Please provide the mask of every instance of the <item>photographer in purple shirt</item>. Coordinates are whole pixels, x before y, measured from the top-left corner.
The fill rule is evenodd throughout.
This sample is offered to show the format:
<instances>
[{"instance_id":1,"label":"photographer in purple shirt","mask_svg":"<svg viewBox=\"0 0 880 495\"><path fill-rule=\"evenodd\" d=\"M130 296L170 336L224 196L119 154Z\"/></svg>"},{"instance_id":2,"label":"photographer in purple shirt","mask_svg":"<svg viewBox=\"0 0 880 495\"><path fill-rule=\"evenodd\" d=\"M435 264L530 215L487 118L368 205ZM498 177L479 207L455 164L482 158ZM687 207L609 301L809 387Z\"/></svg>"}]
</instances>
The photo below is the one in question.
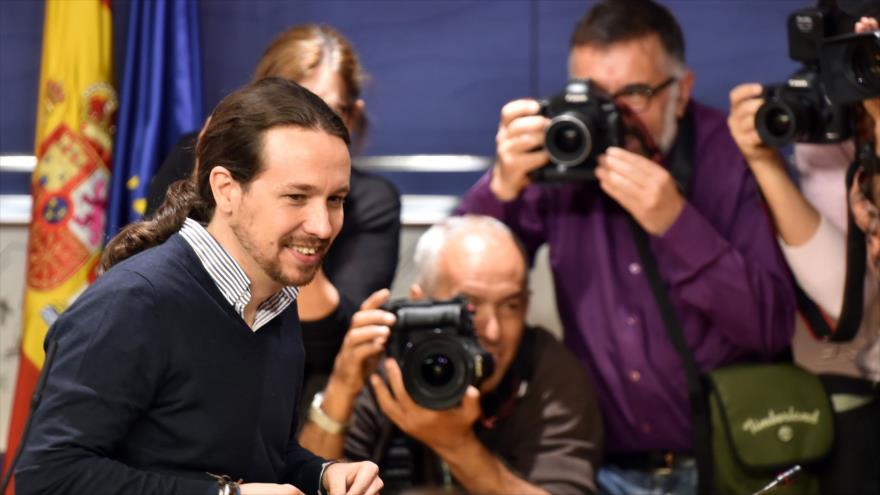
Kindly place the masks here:
<instances>
[{"instance_id":1,"label":"photographer in purple shirt","mask_svg":"<svg viewBox=\"0 0 880 495\"><path fill-rule=\"evenodd\" d=\"M699 370L704 371L743 360L767 359L787 349L793 332L794 300L790 280L753 178L726 125L725 115L689 99L694 77L685 65L683 34L669 10L648 0L599 1L577 25L571 39L569 76L591 79L595 86L632 110L665 158L658 163L628 150L612 146L598 158L597 181L572 182L552 187L531 183L528 173L547 164L550 156L543 146L548 118L539 114L540 106L536 100L516 100L503 107L498 131L496 164L465 196L459 211L492 215L506 222L521 238L532 256L541 244L548 243L559 312L565 331L565 342L593 373L606 425L606 462L598 475L599 493L638 493L647 488L672 493L694 493L697 475L692 454L692 422L684 370L667 334L641 264L628 221L630 214L649 235L650 247ZM666 167L685 119L691 119L693 168L685 196Z\"/></svg>"}]
</instances>

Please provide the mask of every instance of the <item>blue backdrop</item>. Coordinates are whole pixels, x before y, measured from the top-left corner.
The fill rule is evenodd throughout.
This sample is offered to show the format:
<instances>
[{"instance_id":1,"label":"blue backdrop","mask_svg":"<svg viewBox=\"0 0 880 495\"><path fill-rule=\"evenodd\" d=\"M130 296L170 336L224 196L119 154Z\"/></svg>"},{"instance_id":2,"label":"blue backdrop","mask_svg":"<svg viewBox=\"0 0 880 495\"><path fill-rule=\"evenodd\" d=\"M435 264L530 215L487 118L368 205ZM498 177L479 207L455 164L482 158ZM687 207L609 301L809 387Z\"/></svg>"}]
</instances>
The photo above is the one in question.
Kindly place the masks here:
<instances>
[{"instance_id":1,"label":"blue backdrop","mask_svg":"<svg viewBox=\"0 0 880 495\"><path fill-rule=\"evenodd\" d=\"M593 2L556 0L482 1L327 0L321 1L243 0L202 0L199 4L202 43L203 107L207 113L224 94L248 81L264 46L279 32L291 25L306 22L323 22L335 26L354 43L371 78L364 96L372 128L364 152L369 155L434 153L493 155L498 113L505 101L524 96L543 96L560 91L565 80L567 42L574 23ZM785 19L789 12L814 3L804 0L665 0L683 26L687 41L687 58L696 75L695 97L726 110L728 89L739 82L753 80L773 82L782 80L797 66L787 58ZM32 145L42 23L42 2L0 1L0 154L32 153ZM121 80L129 2L113 0L118 72ZM442 184L434 181L409 181L396 177L404 192L431 192Z\"/></svg>"}]
</instances>

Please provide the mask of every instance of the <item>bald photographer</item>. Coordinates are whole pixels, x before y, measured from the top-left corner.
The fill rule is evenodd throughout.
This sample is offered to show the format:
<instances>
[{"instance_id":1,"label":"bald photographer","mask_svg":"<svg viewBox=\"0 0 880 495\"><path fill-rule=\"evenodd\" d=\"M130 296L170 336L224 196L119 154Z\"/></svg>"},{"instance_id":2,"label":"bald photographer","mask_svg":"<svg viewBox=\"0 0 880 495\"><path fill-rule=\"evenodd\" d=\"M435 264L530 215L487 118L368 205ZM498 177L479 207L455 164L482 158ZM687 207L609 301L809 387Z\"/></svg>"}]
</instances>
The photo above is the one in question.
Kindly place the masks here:
<instances>
[{"instance_id":1,"label":"bald photographer","mask_svg":"<svg viewBox=\"0 0 880 495\"><path fill-rule=\"evenodd\" d=\"M388 291L375 292L354 317L323 397L313 404L310 419L300 434L301 444L328 458L372 459L378 463L388 489L422 486L458 486L469 493L595 493L595 476L602 445L602 424L591 382L578 361L546 331L524 324L528 301L527 268L523 252L507 227L488 216L452 217L429 229L420 239L414 255L419 277L412 289L413 301L382 307L388 299ZM427 339L434 339L433 352L421 353ZM454 308L457 296L465 301L463 312ZM379 359L383 377L371 371Z\"/></svg>"}]
</instances>

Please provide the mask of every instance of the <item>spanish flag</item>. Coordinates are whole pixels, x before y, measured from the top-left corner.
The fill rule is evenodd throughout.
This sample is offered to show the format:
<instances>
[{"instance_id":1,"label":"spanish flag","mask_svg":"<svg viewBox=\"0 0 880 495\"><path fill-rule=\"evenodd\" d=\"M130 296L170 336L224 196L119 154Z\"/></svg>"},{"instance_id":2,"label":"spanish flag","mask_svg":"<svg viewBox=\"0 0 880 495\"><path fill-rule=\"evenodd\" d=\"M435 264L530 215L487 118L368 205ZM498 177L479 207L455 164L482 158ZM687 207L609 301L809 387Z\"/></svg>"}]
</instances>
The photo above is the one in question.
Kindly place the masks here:
<instances>
[{"instance_id":1,"label":"spanish flag","mask_svg":"<svg viewBox=\"0 0 880 495\"><path fill-rule=\"evenodd\" d=\"M32 393L44 360L43 342L50 325L94 279L102 245L109 180L109 167L118 100L113 85L112 19L109 0L46 0L35 145L37 161L31 184L33 204L27 251L27 268L20 361L7 448L7 465L16 452L27 417Z\"/></svg>"}]
</instances>

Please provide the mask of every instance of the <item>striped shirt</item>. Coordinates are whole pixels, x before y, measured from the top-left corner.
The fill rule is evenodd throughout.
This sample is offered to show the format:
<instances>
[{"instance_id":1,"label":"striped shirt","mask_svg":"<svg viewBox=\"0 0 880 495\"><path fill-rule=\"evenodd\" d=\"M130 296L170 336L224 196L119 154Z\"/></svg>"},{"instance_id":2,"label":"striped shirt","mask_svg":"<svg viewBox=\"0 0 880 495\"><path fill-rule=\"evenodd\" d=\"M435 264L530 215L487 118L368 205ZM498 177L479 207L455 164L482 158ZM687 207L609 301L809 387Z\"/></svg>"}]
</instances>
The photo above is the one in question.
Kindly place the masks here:
<instances>
[{"instance_id":1,"label":"striped shirt","mask_svg":"<svg viewBox=\"0 0 880 495\"><path fill-rule=\"evenodd\" d=\"M234 259L200 223L187 217L179 233L192 248L206 270L225 298L243 320L245 307L251 299L251 282L241 267ZM298 294L298 288L290 286L282 289L261 303L256 312L254 323L251 327L252 331L256 331L278 315L294 302Z\"/></svg>"}]
</instances>

